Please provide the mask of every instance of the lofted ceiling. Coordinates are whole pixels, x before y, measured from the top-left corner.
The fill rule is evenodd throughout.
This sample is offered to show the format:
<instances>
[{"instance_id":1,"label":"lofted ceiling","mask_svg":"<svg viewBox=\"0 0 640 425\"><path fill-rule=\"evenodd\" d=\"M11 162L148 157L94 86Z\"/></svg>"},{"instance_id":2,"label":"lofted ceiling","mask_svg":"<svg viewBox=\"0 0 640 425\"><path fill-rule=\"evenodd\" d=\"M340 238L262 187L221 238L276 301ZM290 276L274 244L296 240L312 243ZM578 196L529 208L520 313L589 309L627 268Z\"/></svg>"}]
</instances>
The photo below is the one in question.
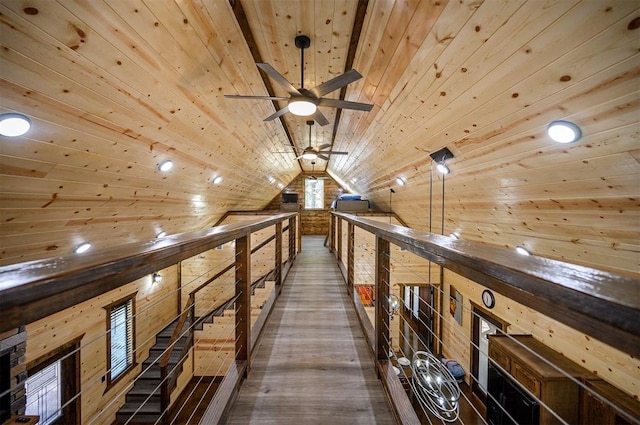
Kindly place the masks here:
<instances>
[{"instance_id":1,"label":"lofted ceiling","mask_svg":"<svg viewBox=\"0 0 640 425\"><path fill-rule=\"evenodd\" d=\"M301 172L311 171L310 161L294 159L310 141L306 119L288 114L267 123L262 120L286 104L280 101L227 99L224 94L284 95L282 88L258 69L256 62L268 62L296 87L301 87L300 51L294 45L295 35L308 34L312 44L305 52L304 87L313 87L353 68L364 77L329 96L373 104L372 112L320 108L330 124L312 126L311 145L333 144L333 149L351 153L316 163L352 191L368 197L381 210L393 209L410 226L506 247L522 244L540 255L637 275L640 239L638 114L640 83L640 9L634 0L459 0L299 0L0 0L1 90L0 112L24 112L34 124L29 134L16 138L0 137L0 262L4 264L70 253L72 247L87 239L99 246L152 239L160 230L175 233L211 226L228 210L261 209ZM548 123L557 119L568 119L580 125L585 137L573 145L557 145L544 134ZM448 163L453 172L444 179L434 171L430 154L446 146L456 155ZM175 162L172 171L162 174L156 167L167 158ZM221 175L220 185L210 182Z\"/></svg>"}]
</instances>

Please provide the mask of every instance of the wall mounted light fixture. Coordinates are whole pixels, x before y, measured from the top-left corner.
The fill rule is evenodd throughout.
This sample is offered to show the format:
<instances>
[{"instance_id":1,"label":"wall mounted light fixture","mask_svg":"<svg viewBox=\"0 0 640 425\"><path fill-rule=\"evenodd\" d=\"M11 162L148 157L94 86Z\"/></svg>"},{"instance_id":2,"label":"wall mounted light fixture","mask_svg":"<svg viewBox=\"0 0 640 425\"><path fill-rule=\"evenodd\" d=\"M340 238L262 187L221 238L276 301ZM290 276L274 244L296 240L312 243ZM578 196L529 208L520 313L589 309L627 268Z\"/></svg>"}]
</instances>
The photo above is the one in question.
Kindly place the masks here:
<instances>
[{"instance_id":1,"label":"wall mounted light fixture","mask_svg":"<svg viewBox=\"0 0 640 425\"><path fill-rule=\"evenodd\" d=\"M153 273L152 278L152 282L154 283L158 283L162 282L163 276L156 272L157 273Z\"/></svg>"},{"instance_id":2,"label":"wall mounted light fixture","mask_svg":"<svg viewBox=\"0 0 640 425\"><path fill-rule=\"evenodd\" d=\"M532 253L523 246L519 245L515 247L516 252L522 255L526 256L530 256L531 254Z\"/></svg>"}]
</instances>

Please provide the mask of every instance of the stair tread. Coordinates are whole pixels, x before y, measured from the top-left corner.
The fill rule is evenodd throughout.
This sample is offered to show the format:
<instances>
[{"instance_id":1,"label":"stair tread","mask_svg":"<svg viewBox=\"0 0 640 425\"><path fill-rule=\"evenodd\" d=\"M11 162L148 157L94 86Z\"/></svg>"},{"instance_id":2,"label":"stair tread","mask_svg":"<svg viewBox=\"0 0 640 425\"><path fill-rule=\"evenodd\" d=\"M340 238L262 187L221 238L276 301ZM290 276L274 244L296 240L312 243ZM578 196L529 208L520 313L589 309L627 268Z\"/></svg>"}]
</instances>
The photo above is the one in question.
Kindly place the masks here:
<instances>
[{"instance_id":1,"label":"stair tread","mask_svg":"<svg viewBox=\"0 0 640 425\"><path fill-rule=\"evenodd\" d=\"M141 406L141 402L126 402L120 409L118 413L125 414L132 414L137 411L141 414L155 413L158 414L161 412L161 406L159 402L148 401Z\"/></svg>"}]
</instances>

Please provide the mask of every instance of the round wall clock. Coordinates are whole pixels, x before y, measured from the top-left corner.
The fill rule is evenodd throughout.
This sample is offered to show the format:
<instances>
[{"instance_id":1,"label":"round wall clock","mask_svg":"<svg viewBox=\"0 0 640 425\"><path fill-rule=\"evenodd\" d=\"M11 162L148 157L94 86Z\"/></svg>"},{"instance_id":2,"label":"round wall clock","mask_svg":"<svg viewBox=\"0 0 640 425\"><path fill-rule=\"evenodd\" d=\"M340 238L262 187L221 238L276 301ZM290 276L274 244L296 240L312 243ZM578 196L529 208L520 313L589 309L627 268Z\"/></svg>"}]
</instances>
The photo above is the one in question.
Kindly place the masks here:
<instances>
[{"instance_id":1,"label":"round wall clock","mask_svg":"<svg viewBox=\"0 0 640 425\"><path fill-rule=\"evenodd\" d=\"M485 306L490 309L494 307L495 305L495 298L493 294L490 290L484 290L482 293L482 300Z\"/></svg>"}]
</instances>

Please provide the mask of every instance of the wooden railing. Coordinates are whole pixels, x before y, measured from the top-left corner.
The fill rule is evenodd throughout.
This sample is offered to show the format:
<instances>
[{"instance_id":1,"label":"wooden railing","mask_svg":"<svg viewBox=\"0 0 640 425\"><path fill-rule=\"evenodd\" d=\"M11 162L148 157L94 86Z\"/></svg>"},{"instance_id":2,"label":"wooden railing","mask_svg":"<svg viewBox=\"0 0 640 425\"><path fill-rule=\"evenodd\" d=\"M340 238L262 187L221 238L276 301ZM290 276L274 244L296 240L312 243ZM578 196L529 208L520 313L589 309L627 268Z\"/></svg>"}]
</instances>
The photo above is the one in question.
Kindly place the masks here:
<instances>
[{"instance_id":1,"label":"wooden railing","mask_svg":"<svg viewBox=\"0 0 640 425\"><path fill-rule=\"evenodd\" d=\"M142 277L168 267L229 242L235 241L235 261L190 293L186 306L180 313L177 324L168 347L159 360L162 381L161 396L164 411L169 408L170 392L176 385L177 373L170 373L170 361L176 341L188 332L189 343L184 345L179 357L186 357L193 344L193 327L196 321L195 311L196 293L226 273L235 268L235 295L225 302L235 301L236 311L236 328L240 330L235 343L236 356L229 373L216 393L208 411L210 415L221 416L241 380L250 370L251 354L251 255L275 240L274 266L269 274L276 283L276 296L281 289L282 280L296 255L299 239L296 213L283 213L240 223L218 226L205 230L175 235L142 243L134 243L101 250L79 256L61 257L0 267L0 332L4 332L33 322L128 284ZM251 234L275 226L275 233L251 249ZM288 252L283 254L283 233L289 231Z\"/></svg>"},{"instance_id":2,"label":"wooden railing","mask_svg":"<svg viewBox=\"0 0 640 425\"><path fill-rule=\"evenodd\" d=\"M569 263L532 256L525 257L505 249L488 247L481 244L428 233L352 215L334 212L331 217L330 248L339 260L349 290L354 291L354 228L362 229L375 236L375 322L372 326L362 320L366 315L363 307L355 303L377 361L380 376L390 396L401 424L419 423L395 374L390 372L389 351L389 319L384 302L389 299L390 265L389 245L393 244L482 285L515 301L637 358L640 354L640 300L637 296L640 291L640 280ZM343 252L343 222L347 223L347 253ZM342 263L346 254L346 268Z\"/></svg>"}]
</instances>

